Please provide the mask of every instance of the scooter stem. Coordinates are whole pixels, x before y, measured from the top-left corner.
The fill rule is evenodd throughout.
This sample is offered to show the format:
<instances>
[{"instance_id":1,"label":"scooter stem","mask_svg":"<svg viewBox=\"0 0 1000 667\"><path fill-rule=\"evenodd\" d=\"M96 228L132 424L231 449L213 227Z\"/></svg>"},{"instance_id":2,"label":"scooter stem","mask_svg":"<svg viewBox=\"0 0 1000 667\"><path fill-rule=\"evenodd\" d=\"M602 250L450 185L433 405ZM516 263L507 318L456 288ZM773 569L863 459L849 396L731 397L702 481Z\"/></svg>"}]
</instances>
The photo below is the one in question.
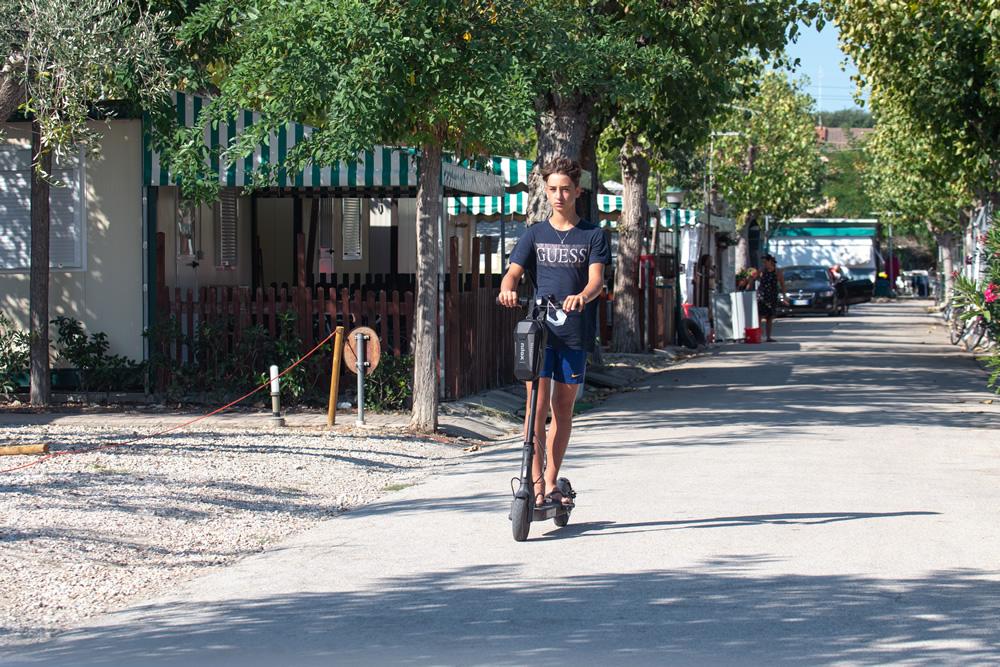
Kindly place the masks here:
<instances>
[{"instance_id":1,"label":"scooter stem","mask_svg":"<svg viewBox=\"0 0 1000 667\"><path fill-rule=\"evenodd\" d=\"M539 389L539 382L537 378L532 382L529 403L527 431L524 443L521 473L521 483L516 496L533 498L532 466L534 455L534 442L535 436L534 432L536 417L536 408Z\"/></svg>"}]
</instances>

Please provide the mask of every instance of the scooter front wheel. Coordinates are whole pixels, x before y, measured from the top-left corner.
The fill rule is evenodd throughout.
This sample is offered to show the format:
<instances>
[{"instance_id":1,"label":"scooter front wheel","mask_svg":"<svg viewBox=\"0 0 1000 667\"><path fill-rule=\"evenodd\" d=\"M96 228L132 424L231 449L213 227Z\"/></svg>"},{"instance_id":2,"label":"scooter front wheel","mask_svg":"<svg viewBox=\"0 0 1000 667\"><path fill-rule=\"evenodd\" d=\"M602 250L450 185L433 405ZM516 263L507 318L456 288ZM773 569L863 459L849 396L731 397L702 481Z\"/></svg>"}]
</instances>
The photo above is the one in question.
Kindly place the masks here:
<instances>
[{"instance_id":1,"label":"scooter front wheel","mask_svg":"<svg viewBox=\"0 0 1000 667\"><path fill-rule=\"evenodd\" d=\"M513 537L515 541L522 542L527 539L529 531L532 508L528 498L519 498L515 497L512 503L510 517L511 517Z\"/></svg>"}]
</instances>

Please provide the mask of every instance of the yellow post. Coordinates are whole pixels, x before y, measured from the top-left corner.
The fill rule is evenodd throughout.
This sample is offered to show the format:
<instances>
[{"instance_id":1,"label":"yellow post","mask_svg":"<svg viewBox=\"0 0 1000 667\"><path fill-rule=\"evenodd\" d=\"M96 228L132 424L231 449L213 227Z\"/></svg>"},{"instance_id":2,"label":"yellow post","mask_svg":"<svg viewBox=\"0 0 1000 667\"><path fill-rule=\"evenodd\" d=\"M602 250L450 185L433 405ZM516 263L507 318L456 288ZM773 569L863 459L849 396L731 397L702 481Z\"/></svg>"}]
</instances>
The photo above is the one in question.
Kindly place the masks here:
<instances>
[{"instance_id":1,"label":"yellow post","mask_svg":"<svg viewBox=\"0 0 1000 667\"><path fill-rule=\"evenodd\" d=\"M327 421L328 427L332 427L335 423L336 404L339 388L340 371L342 363L343 348L344 342L344 326L338 326L335 331L330 387Z\"/></svg>"}]
</instances>

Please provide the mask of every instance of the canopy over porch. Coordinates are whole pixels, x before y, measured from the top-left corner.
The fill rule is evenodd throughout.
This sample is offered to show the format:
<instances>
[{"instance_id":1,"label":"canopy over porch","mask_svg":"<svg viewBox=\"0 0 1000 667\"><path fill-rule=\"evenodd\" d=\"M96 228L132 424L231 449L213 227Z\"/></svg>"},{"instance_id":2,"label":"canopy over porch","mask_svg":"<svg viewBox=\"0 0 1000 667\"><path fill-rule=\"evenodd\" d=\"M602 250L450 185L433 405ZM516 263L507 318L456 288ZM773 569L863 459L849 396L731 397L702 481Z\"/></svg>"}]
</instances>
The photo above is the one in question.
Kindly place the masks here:
<instances>
[{"instance_id":1,"label":"canopy over porch","mask_svg":"<svg viewBox=\"0 0 1000 667\"><path fill-rule=\"evenodd\" d=\"M291 122L280 127L254 148L252 154L228 164L220 156L248 128L261 122L261 113L243 109L227 122L212 124L204 129L204 143L210 150L210 163L205 165L207 178L217 179L221 186L248 188L265 170L276 175L273 183L258 190L261 196L280 196L308 188L313 196L333 195L345 197L415 197L418 184L417 171L418 151L403 147L377 146L359 153L355 161L342 161L332 164L310 164L300 171L291 171L285 167L288 154L297 144L309 138L316 129L307 125ZM469 169L442 160L442 182L447 192L490 195L503 193L504 183L501 174ZM152 147L148 131L143 134L144 185L154 186L176 185L179 179L162 164L160 153ZM184 127L197 127L203 109L209 105L210 98L174 91L173 102L178 124ZM515 164L514 177L519 177Z\"/></svg>"}]
</instances>

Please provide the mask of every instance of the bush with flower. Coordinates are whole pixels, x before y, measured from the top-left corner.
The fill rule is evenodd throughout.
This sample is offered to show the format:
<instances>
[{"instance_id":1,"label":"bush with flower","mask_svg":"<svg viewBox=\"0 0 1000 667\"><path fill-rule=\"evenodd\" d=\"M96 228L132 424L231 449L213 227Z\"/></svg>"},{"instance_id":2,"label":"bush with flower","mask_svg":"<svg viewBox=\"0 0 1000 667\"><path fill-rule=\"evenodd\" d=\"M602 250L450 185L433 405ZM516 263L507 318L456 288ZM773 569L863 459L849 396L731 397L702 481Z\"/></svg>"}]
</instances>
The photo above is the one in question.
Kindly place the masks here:
<instances>
[{"instance_id":1,"label":"bush with flower","mask_svg":"<svg viewBox=\"0 0 1000 667\"><path fill-rule=\"evenodd\" d=\"M977 282L961 276L956 277L953 298L954 305L962 309L962 318L968 320L981 317L993 341L1000 341L1000 215L996 215L993 220L989 230L980 237L983 247L984 272L981 281ZM1000 352L992 351L984 359L991 372L989 385L1000 394Z\"/></svg>"}]
</instances>

